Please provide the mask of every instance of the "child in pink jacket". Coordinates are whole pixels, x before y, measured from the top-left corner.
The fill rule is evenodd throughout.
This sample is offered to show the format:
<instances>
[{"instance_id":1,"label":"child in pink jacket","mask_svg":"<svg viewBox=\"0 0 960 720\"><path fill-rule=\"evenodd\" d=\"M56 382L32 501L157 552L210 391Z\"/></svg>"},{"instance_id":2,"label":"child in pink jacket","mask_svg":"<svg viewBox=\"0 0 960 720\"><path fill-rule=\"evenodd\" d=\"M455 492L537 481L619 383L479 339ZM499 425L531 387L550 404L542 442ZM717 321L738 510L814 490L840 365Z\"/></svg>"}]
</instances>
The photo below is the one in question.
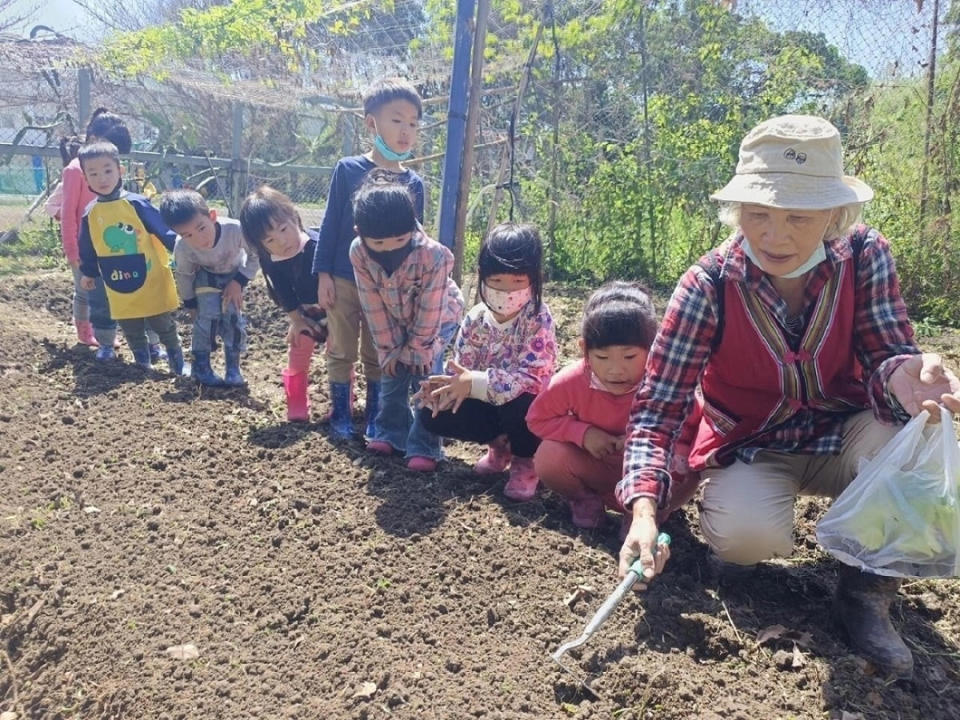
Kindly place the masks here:
<instances>
[{"instance_id":1,"label":"child in pink jacket","mask_svg":"<svg viewBox=\"0 0 960 720\"><path fill-rule=\"evenodd\" d=\"M585 308L580 345L584 357L565 368L552 378L548 387L532 402L526 418L530 430L542 440L534 459L536 472L543 484L566 499L571 510L573 525L583 528L596 528L602 523L606 508L622 511L613 491L621 478L625 430L635 393L643 378L647 356L657 330L657 321L650 297L636 284L616 281L604 285L590 297ZM673 495L678 503L690 498L683 472L673 475L684 490L675 486Z\"/></svg>"}]
</instances>

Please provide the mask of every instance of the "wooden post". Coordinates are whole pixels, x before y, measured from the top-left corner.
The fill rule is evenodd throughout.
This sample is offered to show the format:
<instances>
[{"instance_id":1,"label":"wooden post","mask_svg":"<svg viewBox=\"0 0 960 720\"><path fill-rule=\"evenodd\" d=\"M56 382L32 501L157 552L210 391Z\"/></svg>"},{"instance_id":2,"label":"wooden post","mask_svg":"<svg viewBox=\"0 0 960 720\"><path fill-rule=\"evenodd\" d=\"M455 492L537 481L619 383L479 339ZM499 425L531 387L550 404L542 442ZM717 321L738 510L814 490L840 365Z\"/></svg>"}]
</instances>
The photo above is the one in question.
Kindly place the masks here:
<instances>
[{"instance_id":1,"label":"wooden post","mask_svg":"<svg viewBox=\"0 0 960 720\"><path fill-rule=\"evenodd\" d=\"M524 73L519 84L511 118L511 131L515 131L515 127L519 114L521 103L532 72L532 68L543 31L544 24L542 21L537 29L525 67ZM487 234L491 231L496 224L497 213L499 205L502 199L503 191L502 186L508 163L514 150L513 143L508 141L508 145L504 149L502 154L499 168L495 180L495 190L488 217Z\"/></svg>"},{"instance_id":2,"label":"wooden post","mask_svg":"<svg viewBox=\"0 0 960 720\"><path fill-rule=\"evenodd\" d=\"M933 14L932 33L928 71L927 94L926 123L924 142L924 158L922 166L920 209L920 234L922 242L927 238L927 217L929 182L930 149L933 121L933 111L935 95L936 58L937 52L939 7L939 0L934 0L933 7Z\"/></svg>"},{"instance_id":3,"label":"wooden post","mask_svg":"<svg viewBox=\"0 0 960 720\"><path fill-rule=\"evenodd\" d=\"M234 102L233 107L233 132L231 137L230 152L230 202L227 206L227 210L232 217L236 217L247 194L247 187L248 165L243 156L243 107L242 103Z\"/></svg>"}]
</instances>

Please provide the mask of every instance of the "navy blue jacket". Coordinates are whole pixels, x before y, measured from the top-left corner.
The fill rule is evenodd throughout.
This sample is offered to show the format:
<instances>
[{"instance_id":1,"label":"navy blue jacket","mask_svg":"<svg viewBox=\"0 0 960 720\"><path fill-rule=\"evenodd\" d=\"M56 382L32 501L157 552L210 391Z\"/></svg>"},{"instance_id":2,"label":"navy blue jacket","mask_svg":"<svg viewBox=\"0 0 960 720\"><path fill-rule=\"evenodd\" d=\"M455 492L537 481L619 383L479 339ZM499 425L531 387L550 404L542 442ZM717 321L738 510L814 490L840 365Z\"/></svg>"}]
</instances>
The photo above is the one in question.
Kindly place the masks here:
<instances>
[{"instance_id":1,"label":"navy blue jacket","mask_svg":"<svg viewBox=\"0 0 960 720\"><path fill-rule=\"evenodd\" d=\"M333 170L324 217L321 225L312 268L314 274L323 272L355 282L353 268L349 258L349 249L355 236L352 197L368 172L377 166L374 162L363 156L351 156L340 159ZM424 207L424 186L421 177L408 168L398 176L407 182L414 194L417 217L422 223Z\"/></svg>"}]
</instances>

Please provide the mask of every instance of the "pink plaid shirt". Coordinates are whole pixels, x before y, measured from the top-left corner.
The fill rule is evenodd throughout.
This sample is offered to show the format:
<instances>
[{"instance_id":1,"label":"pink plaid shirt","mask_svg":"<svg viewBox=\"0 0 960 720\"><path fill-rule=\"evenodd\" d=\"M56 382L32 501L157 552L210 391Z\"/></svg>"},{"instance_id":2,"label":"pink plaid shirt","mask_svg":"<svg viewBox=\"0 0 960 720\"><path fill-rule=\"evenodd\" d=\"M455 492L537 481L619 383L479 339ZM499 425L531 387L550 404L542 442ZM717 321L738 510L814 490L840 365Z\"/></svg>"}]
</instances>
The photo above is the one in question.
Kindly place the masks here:
<instances>
[{"instance_id":1,"label":"pink plaid shirt","mask_svg":"<svg viewBox=\"0 0 960 720\"><path fill-rule=\"evenodd\" d=\"M360 302L382 366L395 359L407 366L430 365L444 346L438 332L443 324L459 323L464 307L462 293L450 276L455 260L450 250L429 238L419 231L410 239L413 249L399 268L389 275L369 254L361 238L355 238L350 248L350 259L355 272Z\"/></svg>"}]
</instances>

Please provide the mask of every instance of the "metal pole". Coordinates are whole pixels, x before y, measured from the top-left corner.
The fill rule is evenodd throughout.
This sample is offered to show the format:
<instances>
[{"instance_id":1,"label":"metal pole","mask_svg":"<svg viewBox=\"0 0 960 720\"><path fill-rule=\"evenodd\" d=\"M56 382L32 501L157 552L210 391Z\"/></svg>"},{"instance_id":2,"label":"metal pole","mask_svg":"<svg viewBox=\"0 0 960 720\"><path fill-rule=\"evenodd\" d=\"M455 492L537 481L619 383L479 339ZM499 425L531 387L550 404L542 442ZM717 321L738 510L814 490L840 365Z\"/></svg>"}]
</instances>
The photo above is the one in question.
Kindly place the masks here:
<instances>
[{"instance_id":1,"label":"metal pole","mask_svg":"<svg viewBox=\"0 0 960 720\"><path fill-rule=\"evenodd\" d=\"M464 147L468 93L468 78L470 70L470 51L471 47L474 0L457 0L457 13L455 29L454 53L447 121L447 151L444 163L438 241L452 250L457 245L456 228L456 216L458 201L458 190Z\"/></svg>"},{"instance_id":2,"label":"metal pole","mask_svg":"<svg viewBox=\"0 0 960 720\"><path fill-rule=\"evenodd\" d=\"M80 134L86 126L91 110L90 106L91 92L91 74L89 68L79 68L78 73L78 126L75 131Z\"/></svg>"},{"instance_id":3,"label":"metal pole","mask_svg":"<svg viewBox=\"0 0 960 720\"><path fill-rule=\"evenodd\" d=\"M473 143L479 116L479 108L483 78L484 56L487 24L490 8L490 0L479 0L477 11L476 33L474 38L469 101L459 188L456 212L456 225L454 237L457 241L454 250L455 259L453 274L454 279L459 285L462 281L463 251L467 208L472 175Z\"/></svg>"}]
</instances>

